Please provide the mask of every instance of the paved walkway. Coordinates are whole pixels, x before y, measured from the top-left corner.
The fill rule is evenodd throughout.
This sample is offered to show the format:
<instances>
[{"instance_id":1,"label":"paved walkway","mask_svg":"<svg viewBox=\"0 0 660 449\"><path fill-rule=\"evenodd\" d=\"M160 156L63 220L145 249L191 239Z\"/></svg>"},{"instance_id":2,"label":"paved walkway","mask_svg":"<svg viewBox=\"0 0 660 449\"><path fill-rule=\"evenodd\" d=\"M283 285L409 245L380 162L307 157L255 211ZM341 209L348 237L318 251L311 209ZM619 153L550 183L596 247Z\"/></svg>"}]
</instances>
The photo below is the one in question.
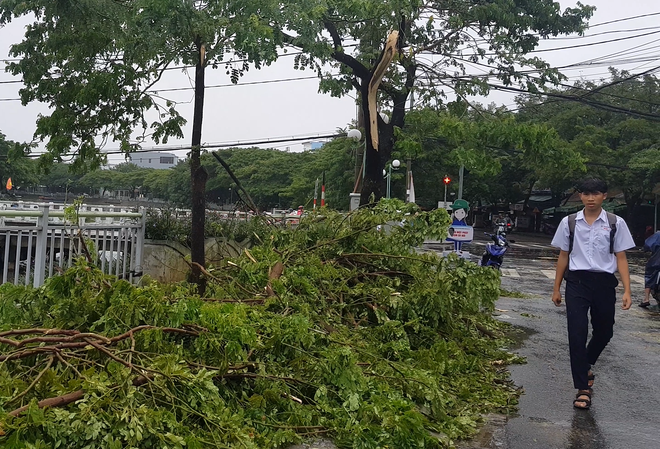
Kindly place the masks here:
<instances>
[{"instance_id":1,"label":"paved walkway","mask_svg":"<svg viewBox=\"0 0 660 449\"><path fill-rule=\"evenodd\" d=\"M597 376L594 391L594 403L590 411L575 410L572 406L574 395L569 365L565 306L556 307L550 300L554 276L554 260L547 258L536 259L509 257L507 270L502 273L502 289L526 293L526 298L500 298L496 306L497 317L516 326L520 341L519 346L511 349L526 358L527 364L510 366L513 381L524 391L520 400L518 414L507 417L498 417L483 429L479 437L463 446L475 449L660 449L660 439L657 435L658 411L660 407L660 314L636 307L643 295L643 261L631 261L633 307L626 312L617 307L615 335L594 368ZM620 305L621 289L617 296Z\"/></svg>"}]
</instances>

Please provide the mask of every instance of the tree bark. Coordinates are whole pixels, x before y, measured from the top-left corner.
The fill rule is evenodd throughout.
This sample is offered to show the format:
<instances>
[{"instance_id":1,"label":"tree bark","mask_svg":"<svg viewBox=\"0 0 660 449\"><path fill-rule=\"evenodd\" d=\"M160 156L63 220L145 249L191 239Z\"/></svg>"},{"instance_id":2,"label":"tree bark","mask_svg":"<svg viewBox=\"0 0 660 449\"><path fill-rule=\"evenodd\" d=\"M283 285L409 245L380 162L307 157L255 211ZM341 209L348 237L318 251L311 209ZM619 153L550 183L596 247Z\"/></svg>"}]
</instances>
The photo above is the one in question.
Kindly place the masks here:
<instances>
[{"instance_id":1,"label":"tree bark","mask_svg":"<svg viewBox=\"0 0 660 449\"><path fill-rule=\"evenodd\" d=\"M192 192L192 201L191 214L192 218L191 229L191 259L193 263L191 270L190 281L197 284L198 294L205 295L206 282L199 267L195 263L205 268L205 250L204 246L205 234L204 230L205 224L205 191L208 174L201 164L201 141L205 84L205 74L204 45L198 37L196 44L199 56L196 67L195 82L195 95L192 137L192 146L190 160Z\"/></svg>"},{"instance_id":2,"label":"tree bark","mask_svg":"<svg viewBox=\"0 0 660 449\"><path fill-rule=\"evenodd\" d=\"M405 114L405 101L412 87L415 70L411 65L406 81L406 92L395 92L394 108L390 122L386 124L378 113L375 96L387 67L392 61L397 52L401 50L401 42L402 36L399 31L393 31L389 35L378 62L372 71L366 76L361 76L360 93L360 102L365 124L365 169L360 201L361 205L368 204L372 196L375 202L385 196L386 182L383 172L386 164L390 160L395 140L394 135L394 125L402 127ZM378 136L373 136L374 129L377 129ZM405 30L405 24L402 24L401 30Z\"/></svg>"},{"instance_id":3,"label":"tree bark","mask_svg":"<svg viewBox=\"0 0 660 449\"><path fill-rule=\"evenodd\" d=\"M383 173L386 163L390 160L394 143L394 132L392 123L386 124L379 115L378 119L379 149L374 148L371 142L371 134L369 125L365 127L365 149L366 153L365 162L365 174L361 191L360 204L363 205L368 204L372 193L376 202L385 196L386 188L386 181ZM363 113L365 117L365 123L369 123L369 108L363 86L363 95L361 95L361 105ZM362 86L368 85L368 80L363 80Z\"/></svg>"},{"instance_id":4,"label":"tree bark","mask_svg":"<svg viewBox=\"0 0 660 449\"><path fill-rule=\"evenodd\" d=\"M57 397L49 398L38 402L38 408L57 407L63 407L84 398L84 390L78 390ZM132 380L133 385L137 387L145 384L149 379L144 376L140 376ZM29 408L29 404L9 412L9 415L14 417L18 416Z\"/></svg>"}]
</instances>

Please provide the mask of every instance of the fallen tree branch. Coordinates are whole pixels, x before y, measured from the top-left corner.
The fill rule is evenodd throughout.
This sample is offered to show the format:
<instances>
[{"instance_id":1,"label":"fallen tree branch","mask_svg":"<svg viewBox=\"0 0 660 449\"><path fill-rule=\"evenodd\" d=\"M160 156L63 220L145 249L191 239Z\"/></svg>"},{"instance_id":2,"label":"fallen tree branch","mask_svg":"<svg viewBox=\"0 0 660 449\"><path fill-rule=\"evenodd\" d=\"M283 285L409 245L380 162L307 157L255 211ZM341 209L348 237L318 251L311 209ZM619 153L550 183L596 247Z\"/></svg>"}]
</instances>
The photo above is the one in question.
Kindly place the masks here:
<instances>
[{"instance_id":1,"label":"fallen tree branch","mask_svg":"<svg viewBox=\"0 0 660 449\"><path fill-rule=\"evenodd\" d=\"M54 361L55 356L51 356L46 366L37 376L25 390L16 396L8 400L7 403L10 403L15 401L26 395L39 381L43 376L51 367Z\"/></svg>"},{"instance_id":2,"label":"fallen tree branch","mask_svg":"<svg viewBox=\"0 0 660 449\"><path fill-rule=\"evenodd\" d=\"M231 303L250 303L263 304L266 300L263 298L249 299L232 299L212 298L201 298L202 301L207 302Z\"/></svg>"},{"instance_id":3,"label":"fallen tree branch","mask_svg":"<svg viewBox=\"0 0 660 449\"><path fill-rule=\"evenodd\" d=\"M76 391L59 396L42 400L37 403L39 408L54 407L62 407L84 398L84 390L81 389ZM137 376L132 382L133 386L137 387L145 384L150 379L145 376ZM10 416L16 417L29 408L29 405L27 405L9 412Z\"/></svg>"},{"instance_id":4,"label":"fallen tree branch","mask_svg":"<svg viewBox=\"0 0 660 449\"><path fill-rule=\"evenodd\" d=\"M19 348L31 343L47 343L52 342L61 343L79 340L82 339L93 339L100 340L107 344L111 344L111 340L104 336L92 333L80 333L65 337L35 337L26 339L19 342L17 346Z\"/></svg>"},{"instance_id":5,"label":"fallen tree branch","mask_svg":"<svg viewBox=\"0 0 660 449\"><path fill-rule=\"evenodd\" d=\"M221 282L218 278L213 275L200 264L196 262L193 262L189 264L192 268L193 266L199 269L201 273L217 282Z\"/></svg>"},{"instance_id":6,"label":"fallen tree branch","mask_svg":"<svg viewBox=\"0 0 660 449\"><path fill-rule=\"evenodd\" d=\"M284 271L284 267L283 262L277 261L273 266L269 272L269 280L267 285L265 289L268 296L275 296L275 292L272 288L271 281L280 278Z\"/></svg>"},{"instance_id":7,"label":"fallen tree branch","mask_svg":"<svg viewBox=\"0 0 660 449\"><path fill-rule=\"evenodd\" d=\"M76 330L55 329L37 328L33 329L15 329L7 331L0 332L0 337L3 337L17 335L41 334L48 335L73 335L81 333Z\"/></svg>"},{"instance_id":8,"label":"fallen tree branch","mask_svg":"<svg viewBox=\"0 0 660 449\"><path fill-rule=\"evenodd\" d=\"M175 333L194 336L199 336L200 332L207 330L202 328L198 330L164 327L160 327L149 325L143 325L132 329L124 333L111 338L104 337L97 334L83 333L79 333L71 336L56 338L57 337L37 337L33 339L27 339L34 343L41 343L47 338L49 339L45 341L59 344L27 348L15 353L0 355L0 362L9 360L13 360L26 357L40 353L48 352L52 352L56 353L64 349L76 349L83 348L91 344L87 339L91 337L102 341L107 345L114 345L121 341L132 337L134 333L149 329L160 330L167 333ZM0 343L5 343L18 348L22 346L24 341L17 341L9 339L3 339ZM71 341L73 337L86 339L84 341Z\"/></svg>"}]
</instances>

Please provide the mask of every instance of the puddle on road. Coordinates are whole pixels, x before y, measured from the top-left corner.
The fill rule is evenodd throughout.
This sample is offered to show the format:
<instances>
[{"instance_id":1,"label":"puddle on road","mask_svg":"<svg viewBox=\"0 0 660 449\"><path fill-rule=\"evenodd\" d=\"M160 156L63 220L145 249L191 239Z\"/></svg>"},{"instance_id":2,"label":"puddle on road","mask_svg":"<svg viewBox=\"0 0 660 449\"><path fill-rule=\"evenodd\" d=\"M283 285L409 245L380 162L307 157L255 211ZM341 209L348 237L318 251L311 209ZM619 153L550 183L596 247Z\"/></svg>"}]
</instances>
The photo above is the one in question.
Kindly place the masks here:
<instances>
[{"instance_id":1,"label":"puddle on road","mask_svg":"<svg viewBox=\"0 0 660 449\"><path fill-rule=\"evenodd\" d=\"M569 449L601 449L609 447L606 443L601 431L592 414L587 411L576 410L571 421L571 428L568 437Z\"/></svg>"},{"instance_id":2,"label":"puddle on road","mask_svg":"<svg viewBox=\"0 0 660 449\"><path fill-rule=\"evenodd\" d=\"M507 337L512 340L512 344L510 349L515 350L521 348L524 342L531 336L538 333L536 330L527 327L512 325L512 327L506 334Z\"/></svg>"}]
</instances>

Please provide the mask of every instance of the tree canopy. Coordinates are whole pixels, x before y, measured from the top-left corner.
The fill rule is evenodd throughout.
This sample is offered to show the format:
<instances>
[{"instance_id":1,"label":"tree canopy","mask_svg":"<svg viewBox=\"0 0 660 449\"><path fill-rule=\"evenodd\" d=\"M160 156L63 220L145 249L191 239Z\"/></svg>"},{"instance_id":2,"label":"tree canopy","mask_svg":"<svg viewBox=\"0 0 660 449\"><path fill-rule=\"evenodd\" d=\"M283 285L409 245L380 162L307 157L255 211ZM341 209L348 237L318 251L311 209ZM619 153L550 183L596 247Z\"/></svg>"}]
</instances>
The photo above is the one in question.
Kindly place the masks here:
<instances>
[{"instance_id":1,"label":"tree canopy","mask_svg":"<svg viewBox=\"0 0 660 449\"><path fill-rule=\"evenodd\" d=\"M80 171L98 167L106 160L100 149L109 141L117 143L123 152L135 151L148 137L157 143L166 142L171 137L183 138L182 126L187 120L179 114L175 102L159 94L157 85L166 70L194 68L194 109L191 134L190 181L192 192L192 236L204 236L205 208L204 198L207 175L201 167L200 159L206 68L225 65L230 79L235 82L251 63L257 67L276 59L276 35L262 16L279 12L279 2L192 1L166 0L112 0L51 2L40 0L8 0L0 3L0 25L16 17L32 14L35 21L27 27L23 41L11 46L10 54L20 59L7 65L12 74L22 76L24 85L20 92L22 102L40 101L48 105L52 111L37 118L36 139L46 140L47 153L41 157L44 163L60 160L64 154L73 154L73 168ZM192 275L203 292L204 284L200 269L205 263L203 239L194 238L191 247Z\"/></svg>"},{"instance_id":2,"label":"tree canopy","mask_svg":"<svg viewBox=\"0 0 660 449\"><path fill-rule=\"evenodd\" d=\"M583 31L594 8L580 4L562 12L558 3L550 0L528 0L480 2L461 0L423 2L416 1L366 0L359 2L341 0L313 3L290 0L285 2L288 14L283 40L304 52L296 57L296 68L314 68L321 78L321 90L334 95L344 95L354 89L358 92L366 130L366 173L362 201L366 202L372 193L378 198L384 194L384 182L380 173L389 159L395 140L394 127L403 128L407 102L413 87L418 91L418 102L434 105L455 94L457 103L464 102L467 94L487 94L491 87L489 79L493 78L507 85L518 84L526 89L537 90L540 86L561 81L560 74L539 58L529 55L542 38ZM468 64L476 64L487 68L488 74L476 76L468 72ZM391 117L387 124L375 109L390 111ZM397 39L392 48L383 45L388 36ZM340 73L334 73L323 68L328 64ZM531 68L531 73L520 69Z\"/></svg>"},{"instance_id":3,"label":"tree canopy","mask_svg":"<svg viewBox=\"0 0 660 449\"><path fill-rule=\"evenodd\" d=\"M649 196L660 179L656 159L660 142L660 115L657 108L660 103L660 80L652 75L637 77L627 72L611 69L611 78L600 82L582 82L554 91L555 97L541 97L520 101L521 109L518 115L520 121L540 123L553 127L568 144L584 158L588 174L598 176L608 181L611 186L621 189L629 209L629 218L633 218L637 207ZM571 186L583 174L567 172L564 176L565 187ZM578 96L588 99L589 103L578 103L569 99Z\"/></svg>"},{"instance_id":4,"label":"tree canopy","mask_svg":"<svg viewBox=\"0 0 660 449\"><path fill-rule=\"evenodd\" d=\"M465 167L467 174L464 185L464 197L472 202L486 201L491 203L504 202L517 202L526 198L537 183L554 186L555 178L572 171L583 170L583 162L579 154L567 145L551 127L544 123L519 122L512 113L486 111L458 116L446 109L425 108L408 113L405 126L399 133L394 155L399 157L412 156L414 160L413 169L417 203L426 207L434 207L437 201L442 198L442 178L448 174L454 181L449 187L449 191L456 193L460 166Z\"/></svg>"},{"instance_id":5,"label":"tree canopy","mask_svg":"<svg viewBox=\"0 0 660 449\"><path fill-rule=\"evenodd\" d=\"M256 13L269 7L267 2L236 2L161 0L141 0L117 1L110 0L53 2L40 0L8 0L0 3L0 23L5 24L17 17L31 14L35 20L27 27L23 40L11 46L10 54L20 60L8 63L8 71L22 77L24 87L19 91L23 104L39 100L49 106L51 111L37 118L36 138L46 141L47 160L59 160L64 154L73 154L75 168L98 167L105 159L99 148L109 141L125 151L135 150L149 138L158 143L173 137L183 138L182 126L187 122L178 111L175 103L158 93L158 82L165 72L195 66L199 60L197 44L202 43L204 47L204 66L225 67L230 78L235 81L253 63L258 67L273 60L276 56L275 47L268 38L273 35Z\"/></svg>"}]
</instances>

